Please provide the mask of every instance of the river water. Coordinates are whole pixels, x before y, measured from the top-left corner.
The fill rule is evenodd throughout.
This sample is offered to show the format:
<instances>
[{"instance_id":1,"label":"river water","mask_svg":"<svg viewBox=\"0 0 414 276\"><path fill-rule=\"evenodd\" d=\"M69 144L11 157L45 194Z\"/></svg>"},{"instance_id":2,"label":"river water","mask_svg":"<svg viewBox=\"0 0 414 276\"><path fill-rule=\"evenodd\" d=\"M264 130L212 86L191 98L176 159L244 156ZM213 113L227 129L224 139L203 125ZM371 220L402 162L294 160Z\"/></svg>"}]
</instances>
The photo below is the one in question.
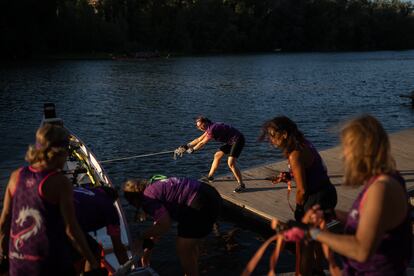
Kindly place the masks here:
<instances>
[{"instance_id":1,"label":"river water","mask_svg":"<svg viewBox=\"0 0 414 276\"><path fill-rule=\"evenodd\" d=\"M9 63L0 65L0 132L2 139L0 146L0 185L4 188L11 170L24 164L24 155L28 144L33 142L35 131L41 120L43 102L52 102L56 104L58 116L64 119L66 125L88 144L95 154L101 160L172 150L201 134L194 126L193 117L202 114L215 121L221 121L233 125L246 135L246 146L240 158L241 169L279 160L282 155L265 144L256 141L262 124L265 120L283 114L296 121L299 127L318 149L330 148L338 143L336 129L341 121L361 113L374 114L390 133L414 126L414 113L408 100L400 97L414 90L414 51L393 52L272 54L187 57L138 61L77 60L65 61L38 61L26 63ZM148 177L156 173L197 178L208 172L212 156L219 144L209 143L201 152L175 160L169 154L104 164L105 168L116 186L131 177ZM261 241L254 232L242 228L234 235L236 242L223 251L211 249L201 259L205 275L237 274ZM161 273L167 275L179 273L171 234L164 243L168 251L163 251L154 261ZM238 225L227 219L222 222L221 231L231 234ZM214 263L228 264L229 270L214 268ZM217 174L229 173L224 161ZM215 260L203 263L209 256ZM207 249L214 243L211 239Z\"/></svg>"}]
</instances>

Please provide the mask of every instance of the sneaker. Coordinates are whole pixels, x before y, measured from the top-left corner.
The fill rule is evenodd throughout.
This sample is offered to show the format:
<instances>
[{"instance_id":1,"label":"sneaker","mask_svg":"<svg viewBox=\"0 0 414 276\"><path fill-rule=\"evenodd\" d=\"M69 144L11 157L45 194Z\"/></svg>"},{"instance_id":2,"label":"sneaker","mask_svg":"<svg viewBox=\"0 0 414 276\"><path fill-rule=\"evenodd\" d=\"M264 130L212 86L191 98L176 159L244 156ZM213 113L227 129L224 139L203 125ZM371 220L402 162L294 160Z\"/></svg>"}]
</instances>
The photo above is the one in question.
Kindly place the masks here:
<instances>
[{"instance_id":1,"label":"sneaker","mask_svg":"<svg viewBox=\"0 0 414 276\"><path fill-rule=\"evenodd\" d=\"M214 182L214 177L212 176L204 176L200 179L205 182L212 183Z\"/></svg>"},{"instance_id":2,"label":"sneaker","mask_svg":"<svg viewBox=\"0 0 414 276\"><path fill-rule=\"evenodd\" d=\"M233 192L238 193L244 192L246 189L245 185L243 184L239 184L234 190Z\"/></svg>"}]
</instances>

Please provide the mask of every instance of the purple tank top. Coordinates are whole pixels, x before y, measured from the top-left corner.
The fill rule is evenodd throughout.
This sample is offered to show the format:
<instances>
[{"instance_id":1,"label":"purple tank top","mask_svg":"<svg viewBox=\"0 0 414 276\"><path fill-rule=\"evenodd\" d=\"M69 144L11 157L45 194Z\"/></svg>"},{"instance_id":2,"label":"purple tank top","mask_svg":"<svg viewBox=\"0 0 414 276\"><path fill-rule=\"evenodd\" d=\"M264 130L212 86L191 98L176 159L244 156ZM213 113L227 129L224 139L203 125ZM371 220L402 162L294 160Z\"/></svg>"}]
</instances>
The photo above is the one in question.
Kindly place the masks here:
<instances>
[{"instance_id":1,"label":"purple tank top","mask_svg":"<svg viewBox=\"0 0 414 276\"><path fill-rule=\"evenodd\" d=\"M179 211L181 206L190 206L198 191L200 186L200 181L184 178L172 177L167 179L157 181L148 186L144 191L142 207L145 212L150 215L156 220L162 217L167 211L173 220L177 220L179 216Z\"/></svg>"},{"instance_id":2,"label":"purple tank top","mask_svg":"<svg viewBox=\"0 0 414 276\"><path fill-rule=\"evenodd\" d=\"M218 123L213 123L209 125L206 131L209 138L213 138L215 140L219 142L225 143L230 145L234 144L237 140L242 134L235 128L226 124L216 122Z\"/></svg>"},{"instance_id":3,"label":"purple tank top","mask_svg":"<svg viewBox=\"0 0 414 276\"><path fill-rule=\"evenodd\" d=\"M58 173L51 171L37 171L29 167L23 167L20 172L16 188L12 196L12 212L9 251L10 267L9 271L10 275L55 275L64 274L71 265L69 255L69 244L65 232L63 220L60 213L59 206L48 202L41 194L42 185L49 176Z\"/></svg>"},{"instance_id":4,"label":"purple tank top","mask_svg":"<svg viewBox=\"0 0 414 276\"><path fill-rule=\"evenodd\" d=\"M305 146L309 148L313 157L313 161L311 165L307 168L305 168L306 188L306 194L312 194L318 192L324 188L325 186L331 184L328 176L327 169L321 157L311 142L305 140ZM289 166L290 172L292 177L294 177L293 173L290 168L290 163Z\"/></svg>"},{"instance_id":5,"label":"purple tank top","mask_svg":"<svg viewBox=\"0 0 414 276\"><path fill-rule=\"evenodd\" d=\"M407 212L406 219L398 226L385 234L381 239L379 246L374 254L369 260L364 263L361 263L344 257L344 275L404 275L409 262L411 258L411 244L412 237L410 219L410 212ZM361 203L370 184L374 182L377 177L373 177L359 194L352 207L349 213L344 230L345 234L355 234L359 223L359 211ZM399 174L390 175L394 178L406 189L404 180Z\"/></svg>"}]
</instances>

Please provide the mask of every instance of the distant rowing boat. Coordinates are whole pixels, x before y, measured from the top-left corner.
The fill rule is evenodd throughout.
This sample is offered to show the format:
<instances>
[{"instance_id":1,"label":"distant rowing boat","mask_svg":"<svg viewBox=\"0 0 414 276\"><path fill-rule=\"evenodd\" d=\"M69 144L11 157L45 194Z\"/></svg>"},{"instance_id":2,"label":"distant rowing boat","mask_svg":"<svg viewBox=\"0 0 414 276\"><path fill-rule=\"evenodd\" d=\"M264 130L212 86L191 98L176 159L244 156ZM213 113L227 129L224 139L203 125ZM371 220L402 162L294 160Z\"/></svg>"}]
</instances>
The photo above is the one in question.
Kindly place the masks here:
<instances>
[{"instance_id":1,"label":"distant rowing boat","mask_svg":"<svg viewBox=\"0 0 414 276\"><path fill-rule=\"evenodd\" d=\"M95 156L87 146L71 131L65 126L61 118L56 117L55 106L53 103L46 103L44 106L44 117L41 124L50 123L60 125L66 128L71 135L69 148L70 154L64 167L64 173L76 187L88 186L93 187L106 186L113 187L112 182L100 164ZM104 227L95 233L89 233L102 245L104 255L102 264L107 268L111 275L115 275L119 276L124 275L134 276L143 275L155 276L158 275L153 269L140 267L134 268L132 260L126 264L128 265L120 266L114 253L111 240L107 235ZM121 238L122 242L128 249L128 255L132 256L130 249L132 241L129 231L128 224L119 199L114 203L120 218Z\"/></svg>"}]
</instances>

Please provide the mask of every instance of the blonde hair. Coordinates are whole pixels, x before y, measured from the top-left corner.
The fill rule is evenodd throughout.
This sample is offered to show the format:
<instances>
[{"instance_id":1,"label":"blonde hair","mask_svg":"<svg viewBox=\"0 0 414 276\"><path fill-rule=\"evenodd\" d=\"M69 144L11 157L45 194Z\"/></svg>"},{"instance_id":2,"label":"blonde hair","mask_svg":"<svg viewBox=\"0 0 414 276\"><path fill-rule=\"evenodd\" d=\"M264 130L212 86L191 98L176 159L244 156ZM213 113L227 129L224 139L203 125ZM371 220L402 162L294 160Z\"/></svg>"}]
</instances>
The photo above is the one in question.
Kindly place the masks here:
<instances>
[{"instance_id":1,"label":"blonde hair","mask_svg":"<svg viewBox=\"0 0 414 276\"><path fill-rule=\"evenodd\" d=\"M363 115L349 121L342 127L341 134L341 140L344 153L345 179L345 185L356 186L363 185L365 181L375 175L394 172L396 167L395 162L391 154L391 150L389 138L381 123L375 118L369 115Z\"/></svg>"},{"instance_id":2,"label":"blonde hair","mask_svg":"<svg viewBox=\"0 0 414 276\"><path fill-rule=\"evenodd\" d=\"M36 145L30 145L26 153L25 159L29 164L40 163L45 163L51 165L51 167L58 166L55 163L57 159L67 153L68 149L69 141L69 134L67 130L61 126L49 124L45 124L37 130L36 135Z\"/></svg>"}]
</instances>

